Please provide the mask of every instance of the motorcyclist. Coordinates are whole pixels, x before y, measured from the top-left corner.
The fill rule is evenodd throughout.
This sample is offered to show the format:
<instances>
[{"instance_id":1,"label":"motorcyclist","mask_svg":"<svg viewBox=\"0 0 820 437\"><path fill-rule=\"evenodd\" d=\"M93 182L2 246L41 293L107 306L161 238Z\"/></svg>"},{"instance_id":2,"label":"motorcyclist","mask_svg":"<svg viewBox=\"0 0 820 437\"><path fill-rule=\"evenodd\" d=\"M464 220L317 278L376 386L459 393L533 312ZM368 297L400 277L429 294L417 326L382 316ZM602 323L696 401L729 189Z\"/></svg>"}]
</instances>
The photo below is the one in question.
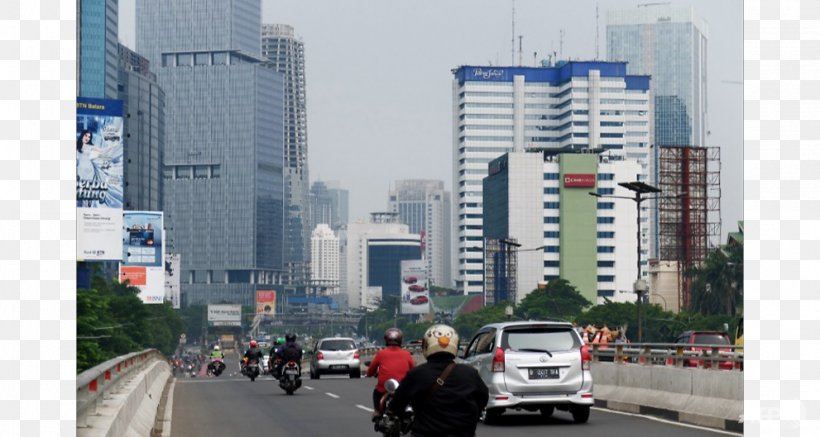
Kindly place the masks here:
<instances>
[{"instance_id":1,"label":"motorcyclist","mask_svg":"<svg viewBox=\"0 0 820 437\"><path fill-rule=\"evenodd\" d=\"M379 416L379 407L380 401L386 391L384 387L384 383L391 378L395 379L400 382L405 376L409 370L415 367L415 363L410 353L406 350L401 348L403 337L402 331L397 328L388 328L384 334L384 338L386 347L378 352L373 359L367 369L366 376L371 377L378 374L378 380L373 392L374 417Z\"/></svg>"},{"instance_id":2,"label":"motorcyclist","mask_svg":"<svg viewBox=\"0 0 820 437\"><path fill-rule=\"evenodd\" d=\"M289 361L295 361L300 367L303 353L302 348L296 341L296 335L291 333L285 334L285 343L276 349L275 355L277 360L275 371L275 375L277 379L281 376L281 370L284 364Z\"/></svg>"},{"instance_id":3,"label":"motorcyclist","mask_svg":"<svg viewBox=\"0 0 820 437\"><path fill-rule=\"evenodd\" d=\"M218 345L214 345L213 349L210 355L210 361L208 365L209 369L213 371L218 361L216 360L224 360L224 353L220 350L220 346Z\"/></svg>"},{"instance_id":4,"label":"motorcyclist","mask_svg":"<svg viewBox=\"0 0 820 437\"><path fill-rule=\"evenodd\" d=\"M273 345L269 353L269 357L268 368L271 373L276 377L275 369L277 365L281 360L276 358L276 351L280 346L284 345L285 341L284 337L277 337L275 340Z\"/></svg>"},{"instance_id":5,"label":"motorcyclist","mask_svg":"<svg viewBox=\"0 0 820 437\"><path fill-rule=\"evenodd\" d=\"M467 365L455 363L459 337L455 330L448 325L438 324L426 330L422 340L422 350L427 362L412 369L407 373L395 393L389 408L389 413L398 415L409 404L413 406L414 418L411 430L414 437L446 436L451 437L473 437L482 412L488 401L488 389L475 369Z\"/></svg>"},{"instance_id":6,"label":"motorcyclist","mask_svg":"<svg viewBox=\"0 0 820 437\"><path fill-rule=\"evenodd\" d=\"M263 357L263 353L258 347L257 340L251 340L249 344L249 349L244 353L243 358L243 372L250 361L255 359L258 365L260 363Z\"/></svg>"}]
</instances>

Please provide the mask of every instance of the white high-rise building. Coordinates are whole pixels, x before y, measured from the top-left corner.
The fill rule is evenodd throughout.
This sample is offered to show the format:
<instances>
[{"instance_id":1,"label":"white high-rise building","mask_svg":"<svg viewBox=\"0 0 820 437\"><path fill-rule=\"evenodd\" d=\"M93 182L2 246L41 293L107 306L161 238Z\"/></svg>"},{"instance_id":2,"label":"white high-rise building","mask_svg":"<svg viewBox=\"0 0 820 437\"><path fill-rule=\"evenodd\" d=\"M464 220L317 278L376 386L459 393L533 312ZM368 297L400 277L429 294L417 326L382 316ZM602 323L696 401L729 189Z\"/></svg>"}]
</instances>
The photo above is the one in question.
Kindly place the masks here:
<instances>
[{"instance_id":1,"label":"white high-rise building","mask_svg":"<svg viewBox=\"0 0 820 437\"><path fill-rule=\"evenodd\" d=\"M347 294L348 303L351 308L368 307L373 309L374 305L368 298L368 288L381 288L381 299L400 296L401 260L416 260L421 259L420 235L409 233L409 226L398 222L398 215L389 213L373 213L370 222L357 221L343 226L339 233L340 243L340 293Z\"/></svg>"},{"instance_id":2,"label":"white high-rise building","mask_svg":"<svg viewBox=\"0 0 820 437\"><path fill-rule=\"evenodd\" d=\"M319 287L325 290L327 294L335 294L338 292L339 276L339 238L334 234L329 225L322 223L317 226L312 233L311 240L311 285L315 287Z\"/></svg>"},{"instance_id":3,"label":"white high-rise building","mask_svg":"<svg viewBox=\"0 0 820 437\"><path fill-rule=\"evenodd\" d=\"M450 193L444 190L444 182L437 180L400 180L395 182L389 193L389 210L398 214L401 222L408 225L410 233L421 235L424 257L427 267L428 277L432 285L444 287L452 287L451 271L450 240L451 231L450 220Z\"/></svg>"},{"instance_id":4,"label":"white high-rise building","mask_svg":"<svg viewBox=\"0 0 820 437\"><path fill-rule=\"evenodd\" d=\"M576 62L560 62L558 66L524 67L463 66L454 70L453 93L453 238L458 268L455 286L466 293L482 293L484 289L483 242L483 205L482 182L488 171L488 162L514 150L600 150L602 155L634 160L640 165L639 180L652 183L648 178L652 171L648 153L651 140L651 111L649 91L650 76L627 75L625 62Z\"/></svg>"}]
</instances>

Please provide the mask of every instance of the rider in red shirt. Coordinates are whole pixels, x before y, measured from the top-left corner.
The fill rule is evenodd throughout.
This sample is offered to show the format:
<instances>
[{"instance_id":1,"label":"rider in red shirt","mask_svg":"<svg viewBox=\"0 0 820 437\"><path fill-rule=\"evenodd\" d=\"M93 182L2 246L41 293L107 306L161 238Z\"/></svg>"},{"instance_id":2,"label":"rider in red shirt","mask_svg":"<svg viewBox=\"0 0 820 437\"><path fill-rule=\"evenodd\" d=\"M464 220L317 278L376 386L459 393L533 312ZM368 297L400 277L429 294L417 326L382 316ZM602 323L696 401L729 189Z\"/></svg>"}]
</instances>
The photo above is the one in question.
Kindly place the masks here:
<instances>
[{"instance_id":1,"label":"rider in red shirt","mask_svg":"<svg viewBox=\"0 0 820 437\"><path fill-rule=\"evenodd\" d=\"M384 383L391 378L395 379L400 382L409 370L415 366L412 356L407 350L401 348L401 344L403 339L403 333L397 328L390 328L385 331L384 336L386 347L378 352L370 364L367 370L366 376L369 377L375 376L378 372L378 381L373 393L374 417L379 415L379 404L382 397L386 391L384 387Z\"/></svg>"}]
</instances>

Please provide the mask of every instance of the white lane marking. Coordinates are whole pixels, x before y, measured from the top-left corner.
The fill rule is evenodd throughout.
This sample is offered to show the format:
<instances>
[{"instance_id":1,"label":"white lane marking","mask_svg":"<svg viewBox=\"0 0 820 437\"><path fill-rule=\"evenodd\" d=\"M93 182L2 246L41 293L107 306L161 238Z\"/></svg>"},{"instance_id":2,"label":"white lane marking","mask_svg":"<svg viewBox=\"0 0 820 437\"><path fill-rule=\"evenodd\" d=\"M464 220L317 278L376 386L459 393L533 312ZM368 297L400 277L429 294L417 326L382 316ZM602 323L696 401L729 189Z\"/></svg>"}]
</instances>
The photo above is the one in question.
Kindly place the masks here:
<instances>
[{"instance_id":1,"label":"white lane marking","mask_svg":"<svg viewBox=\"0 0 820 437\"><path fill-rule=\"evenodd\" d=\"M341 397L332 393L326 392L325 394L335 399L337 399Z\"/></svg>"},{"instance_id":2,"label":"white lane marking","mask_svg":"<svg viewBox=\"0 0 820 437\"><path fill-rule=\"evenodd\" d=\"M632 413L613 410L597 407L592 407L593 410L611 413L643 418L674 425L706 431L727 435L742 437L744 434L712 428L674 421L657 417Z\"/></svg>"},{"instance_id":3,"label":"white lane marking","mask_svg":"<svg viewBox=\"0 0 820 437\"><path fill-rule=\"evenodd\" d=\"M305 389L310 390L314 390L314 388L310 386L304 386Z\"/></svg>"},{"instance_id":4,"label":"white lane marking","mask_svg":"<svg viewBox=\"0 0 820 437\"><path fill-rule=\"evenodd\" d=\"M371 408L361 405L357 404L356 407L358 408L372 413L374 410Z\"/></svg>"}]
</instances>

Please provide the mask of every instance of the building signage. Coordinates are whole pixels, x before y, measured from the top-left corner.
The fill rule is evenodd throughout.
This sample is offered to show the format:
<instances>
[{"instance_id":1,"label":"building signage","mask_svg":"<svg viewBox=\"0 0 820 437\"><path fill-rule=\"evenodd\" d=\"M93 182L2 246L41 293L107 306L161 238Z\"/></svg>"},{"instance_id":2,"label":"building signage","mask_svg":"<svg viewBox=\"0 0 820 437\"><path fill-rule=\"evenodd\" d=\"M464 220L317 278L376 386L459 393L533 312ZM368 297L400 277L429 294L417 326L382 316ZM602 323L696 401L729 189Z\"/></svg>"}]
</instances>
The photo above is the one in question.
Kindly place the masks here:
<instances>
[{"instance_id":1,"label":"building signage","mask_svg":"<svg viewBox=\"0 0 820 437\"><path fill-rule=\"evenodd\" d=\"M473 79L496 80L502 79L504 76L504 69L486 68L475 68L472 72Z\"/></svg>"},{"instance_id":2,"label":"building signage","mask_svg":"<svg viewBox=\"0 0 820 437\"><path fill-rule=\"evenodd\" d=\"M241 326L241 305L229 304L212 304L207 306L207 321L210 326Z\"/></svg>"},{"instance_id":3,"label":"building signage","mask_svg":"<svg viewBox=\"0 0 820 437\"><path fill-rule=\"evenodd\" d=\"M587 188L591 187L595 187L596 181L596 174L564 174L563 179L563 186L571 188L574 187L583 187Z\"/></svg>"}]
</instances>

